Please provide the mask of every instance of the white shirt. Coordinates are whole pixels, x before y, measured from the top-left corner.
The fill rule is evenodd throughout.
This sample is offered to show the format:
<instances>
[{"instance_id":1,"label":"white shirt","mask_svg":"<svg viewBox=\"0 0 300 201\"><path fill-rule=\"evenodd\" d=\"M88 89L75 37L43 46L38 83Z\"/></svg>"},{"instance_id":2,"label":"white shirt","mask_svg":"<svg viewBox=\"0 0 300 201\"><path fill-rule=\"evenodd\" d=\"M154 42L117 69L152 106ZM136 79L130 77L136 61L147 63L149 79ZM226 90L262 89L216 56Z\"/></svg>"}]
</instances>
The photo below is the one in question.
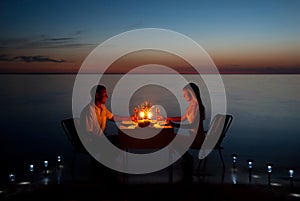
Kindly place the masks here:
<instances>
[{"instance_id":1,"label":"white shirt","mask_svg":"<svg viewBox=\"0 0 300 201\"><path fill-rule=\"evenodd\" d=\"M185 117L186 115L187 120L189 123L190 124L194 124L197 119L198 121L199 113L199 107L197 102L193 100L192 100L189 105L187 109L186 110ZM196 132L196 128L191 128L190 131L192 132Z\"/></svg>"},{"instance_id":2,"label":"white shirt","mask_svg":"<svg viewBox=\"0 0 300 201\"><path fill-rule=\"evenodd\" d=\"M106 126L106 123L107 119L112 119L113 115L107 108L103 103L100 108L95 105L95 104L91 102L83 109L80 115L80 122L81 130L82 128L84 132L92 133L99 136L103 134L105 130Z\"/></svg>"}]
</instances>

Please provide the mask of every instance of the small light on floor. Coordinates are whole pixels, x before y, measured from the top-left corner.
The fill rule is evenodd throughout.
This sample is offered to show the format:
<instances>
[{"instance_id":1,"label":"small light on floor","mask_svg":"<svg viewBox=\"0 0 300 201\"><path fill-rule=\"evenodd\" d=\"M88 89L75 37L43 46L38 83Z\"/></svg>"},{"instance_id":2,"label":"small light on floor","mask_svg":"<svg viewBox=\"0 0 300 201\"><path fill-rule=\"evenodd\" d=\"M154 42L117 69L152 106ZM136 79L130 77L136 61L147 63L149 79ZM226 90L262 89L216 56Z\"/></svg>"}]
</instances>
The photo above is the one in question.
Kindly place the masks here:
<instances>
[{"instance_id":1,"label":"small light on floor","mask_svg":"<svg viewBox=\"0 0 300 201\"><path fill-rule=\"evenodd\" d=\"M272 173L273 169L273 165L271 163L267 163L267 171L268 173Z\"/></svg>"},{"instance_id":2,"label":"small light on floor","mask_svg":"<svg viewBox=\"0 0 300 201\"><path fill-rule=\"evenodd\" d=\"M49 163L46 159L44 162L44 174L48 174L49 169L48 171L48 169Z\"/></svg>"},{"instance_id":3,"label":"small light on floor","mask_svg":"<svg viewBox=\"0 0 300 201\"><path fill-rule=\"evenodd\" d=\"M9 178L11 182L14 182L15 180L16 175L11 173L10 175L9 173Z\"/></svg>"},{"instance_id":4,"label":"small light on floor","mask_svg":"<svg viewBox=\"0 0 300 201\"><path fill-rule=\"evenodd\" d=\"M253 168L253 160L249 159L248 161L247 159L248 164L248 168L251 169Z\"/></svg>"},{"instance_id":5,"label":"small light on floor","mask_svg":"<svg viewBox=\"0 0 300 201\"><path fill-rule=\"evenodd\" d=\"M44 162L44 167L47 168L48 166L48 161L46 159Z\"/></svg>"},{"instance_id":6,"label":"small light on floor","mask_svg":"<svg viewBox=\"0 0 300 201\"><path fill-rule=\"evenodd\" d=\"M233 168L236 168L237 161L237 157L238 155L234 153L233 155L232 153L232 162Z\"/></svg>"},{"instance_id":7,"label":"small light on floor","mask_svg":"<svg viewBox=\"0 0 300 201\"><path fill-rule=\"evenodd\" d=\"M248 165L249 179L249 183L253 182L252 181L252 175L253 161L252 159L248 159L247 161Z\"/></svg>"},{"instance_id":8,"label":"small light on floor","mask_svg":"<svg viewBox=\"0 0 300 201\"><path fill-rule=\"evenodd\" d=\"M294 178L293 180L294 174L294 170L293 169L289 169L289 175L290 183L290 187L293 188L293 186L294 180L293 182Z\"/></svg>"},{"instance_id":9,"label":"small light on floor","mask_svg":"<svg viewBox=\"0 0 300 201\"><path fill-rule=\"evenodd\" d=\"M29 166L29 171L32 172L34 171L34 166L35 165L31 164Z\"/></svg>"},{"instance_id":10,"label":"small light on floor","mask_svg":"<svg viewBox=\"0 0 300 201\"><path fill-rule=\"evenodd\" d=\"M270 187L271 183L271 174L273 170L273 164L272 164L268 162L267 164L266 162L268 177L268 184Z\"/></svg>"},{"instance_id":11,"label":"small light on floor","mask_svg":"<svg viewBox=\"0 0 300 201\"><path fill-rule=\"evenodd\" d=\"M61 156L57 156L57 162L60 163L61 161Z\"/></svg>"},{"instance_id":12,"label":"small light on floor","mask_svg":"<svg viewBox=\"0 0 300 201\"><path fill-rule=\"evenodd\" d=\"M62 158L59 154L57 157L57 168L59 169L63 168L62 162Z\"/></svg>"}]
</instances>

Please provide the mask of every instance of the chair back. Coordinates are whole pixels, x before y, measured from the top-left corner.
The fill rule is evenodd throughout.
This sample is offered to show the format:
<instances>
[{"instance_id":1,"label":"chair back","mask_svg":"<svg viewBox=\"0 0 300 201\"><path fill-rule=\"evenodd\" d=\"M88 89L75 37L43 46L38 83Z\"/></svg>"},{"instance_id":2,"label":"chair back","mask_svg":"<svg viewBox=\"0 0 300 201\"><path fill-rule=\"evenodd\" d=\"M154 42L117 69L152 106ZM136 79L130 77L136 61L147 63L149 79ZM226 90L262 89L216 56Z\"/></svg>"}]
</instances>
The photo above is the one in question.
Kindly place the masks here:
<instances>
[{"instance_id":1,"label":"chair back","mask_svg":"<svg viewBox=\"0 0 300 201\"><path fill-rule=\"evenodd\" d=\"M214 148L222 148L222 146L221 145L232 122L233 118L233 116L229 114L217 114L214 118L209 129L207 133L207 137L208 136L219 134L219 138Z\"/></svg>"},{"instance_id":2,"label":"chair back","mask_svg":"<svg viewBox=\"0 0 300 201\"><path fill-rule=\"evenodd\" d=\"M76 129L76 125L79 125L79 118L68 118L70 119L65 119L61 121L61 124L64 130L66 135L67 135L68 139L71 143L73 147L73 150L78 153L88 153L88 152L84 146L81 140L80 139Z\"/></svg>"}]
</instances>

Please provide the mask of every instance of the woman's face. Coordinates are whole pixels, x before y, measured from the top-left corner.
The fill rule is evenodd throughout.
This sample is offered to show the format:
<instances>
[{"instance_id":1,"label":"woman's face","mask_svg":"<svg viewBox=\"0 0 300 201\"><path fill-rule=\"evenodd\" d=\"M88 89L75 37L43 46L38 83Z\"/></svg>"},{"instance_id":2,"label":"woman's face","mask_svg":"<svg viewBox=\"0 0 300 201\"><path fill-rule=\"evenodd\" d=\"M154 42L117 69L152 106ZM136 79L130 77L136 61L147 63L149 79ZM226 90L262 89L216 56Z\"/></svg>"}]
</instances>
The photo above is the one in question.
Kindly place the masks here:
<instances>
[{"instance_id":1,"label":"woman's face","mask_svg":"<svg viewBox=\"0 0 300 201\"><path fill-rule=\"evenodd\" d=\"M187 90L183 89L183 95L186 101L189 102L192 100L192 96L191 95Z\"/></svg>"}]
</instances>

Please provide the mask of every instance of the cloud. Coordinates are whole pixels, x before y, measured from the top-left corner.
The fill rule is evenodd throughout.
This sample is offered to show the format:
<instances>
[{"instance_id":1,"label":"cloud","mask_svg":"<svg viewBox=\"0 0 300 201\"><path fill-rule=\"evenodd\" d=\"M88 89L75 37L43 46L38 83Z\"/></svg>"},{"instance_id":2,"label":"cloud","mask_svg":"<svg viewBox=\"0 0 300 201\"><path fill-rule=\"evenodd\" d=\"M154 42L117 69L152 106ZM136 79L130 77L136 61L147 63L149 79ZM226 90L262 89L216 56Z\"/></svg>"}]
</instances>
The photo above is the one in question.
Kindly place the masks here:
<instances>
[{"instance_id":1,"label":"cloud","mask_svg":"<svg viewBox=\"0 0 300 201\"><path fill-rule=\"evenodd\" d=\"M143 23L142 21L138 21L138 22L122 27L122 28L129 29L136 29L142 27Z\"/></svg>"},{"instance_id":2,"label":"cloud","mask_svg":"<svg viewBox=\"0 0 300 201\"><path fill-rule=\"evenodd\" d=\"M79 30L75 32L74 35L80 35L86 32L83 30Z\"/></svg>"},{"instance_id":3,"label":"cloud","mask_svg":"<svg viewBox=\"0 0 300 201\"><path fill-rule=\"evenodd\" d=\"M219 69L221 73L227 74L225 73L234 74L299 74L300 72L300 66L297 65L293 66L266 66L248 67L244 67L241 65L233 65L230 67L224 67Z\"/></svg>"},{"instance_id":4,"label":"cloud","mask_svg":"<svg viewBox=\"0 0 300 201\"><path fill-rule=\"evenodd\" d=\"M15 38L5 37L0 38L0 48L4 49L8 49L23 48L23 49L30 48L75 48L95 46L95 44L87 43L81 41L80 35L83 31L80 30L75 33L72 37L50 37L46 35L41 35L34 37Z\"/></svg>"},{"instance_id":5,"label":"cloud","mask_svg":"<svg viewBox=\"0 0 300 201\"><path fill-rule=\"evenodd\" d=\"M71 41L75 39L76 38L70 37L62 37L60 38L46 38L45 41L64 41L62 42Z\"/></svg>"},{"instance_id":6,"label":"cloud","mask_svg":"<svg viewBox=\"0 0 300 201\"><path fill-rule=\"evenodd\" d=\"M12 61L12 58L9 58L8 55L4 54L1 54L0 57L0 61Z\"/></svg>"},{"instance_id":7,"label":"cloud","mask_svg":"<svg viewBox=\"0 0 300 201\"><path fill-rule=\"evenodd\" d=\"M61 63L66 61L62 59L55 59L45 56L38 55L34 56L20 56L10 57L7 55L3 54L1 55L0 56L0 61L15 61L28 62L26 63L33 62L48 62Z\"/></svg>"}]
</instances>

